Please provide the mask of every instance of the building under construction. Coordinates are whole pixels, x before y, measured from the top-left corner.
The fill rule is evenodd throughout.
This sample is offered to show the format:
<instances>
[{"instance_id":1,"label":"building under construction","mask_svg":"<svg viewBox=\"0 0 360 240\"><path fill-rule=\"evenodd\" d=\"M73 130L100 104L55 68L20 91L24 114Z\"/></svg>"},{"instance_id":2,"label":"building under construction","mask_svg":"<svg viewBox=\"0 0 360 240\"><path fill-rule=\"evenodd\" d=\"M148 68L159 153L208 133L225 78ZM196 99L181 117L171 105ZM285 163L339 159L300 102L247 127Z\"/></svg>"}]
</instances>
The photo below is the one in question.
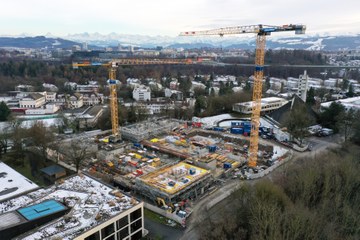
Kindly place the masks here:
<instances>
[{"instance_id":1,"label":"building under construction","mask_svg":"<svg viewBox=\"0 0 360 240\"><path fill-rule=\"evenodd\" d=\"M175 120L171 119L169 120L165 119L163 120L152 121L148 121L141 123L135 124L124 127L121 128L121 132L122 138L128 140L138 142L142 140L157 136L165 133L168 132L175 127L176 127L180 124Z\"/></svg>"},{"instance_id":2,"label":"building under construction","mask_svg":"<svg viewBox=\"0 0 360 240\"><path fill-rule=\"evenodd\" d=\"M171 166L166 166L154 172L148 174L136 179L136 189L151 200L156 201L160 198L164 200L169 205L174 204L187 199L194 199L203 194L210 185L212 178L210 171L182 162Z\"/></svg>"}]
</instances>

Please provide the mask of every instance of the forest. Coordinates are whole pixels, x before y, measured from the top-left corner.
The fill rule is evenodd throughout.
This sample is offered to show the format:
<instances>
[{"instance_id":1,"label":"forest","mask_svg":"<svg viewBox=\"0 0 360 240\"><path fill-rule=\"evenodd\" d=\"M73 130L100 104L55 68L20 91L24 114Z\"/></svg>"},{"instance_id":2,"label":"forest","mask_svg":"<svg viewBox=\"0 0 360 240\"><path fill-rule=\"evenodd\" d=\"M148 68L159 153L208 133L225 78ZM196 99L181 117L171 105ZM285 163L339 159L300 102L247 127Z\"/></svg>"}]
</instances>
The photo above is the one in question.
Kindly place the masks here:
<instances>
[{"instance_id":1,"label":"forest","mask_svg":"<svg viewBox=\"0 0 360 240\"><path fill-rule=\"evenodd\" d=\"M108 76L108 72L106 68L100 67L73 69L71 65L72 59L66 59L62 61L46 61L22 59L14 59L0 58L0 92L12 91L17 84L27 84L34 85L37 90L42 90L41 83L47 83L54 84L59 87L60 91L64 91L63 86L66 81L70 81L83 84L90 80L100 81L98 82L105 85ZM153 78L159 80L163 77L176 77L180 75L194 76L196 74L233 75L237 77L246 78L253 75L254 67L252 66L227 65L222 66L204 65L193 65L180 65L132 66L123 66L118 68L117 77L124 84L127 78L140 78L138 79ZM265 67L264 72L265 76L284 78L291 77L298 77L306 69L290 67L275 66L281 64L287 65L296 64L314 64L319 65L326 64L326 57L319 53L301 50L268 50L265 59L265 64L274 64L270 67ZM320 74L327 70L327 77L338 77L336 72L321 68L312 68L307 70L310 77L324 77ZM254 53L249 53L249 56L245 58L234 58L220 59L219 61L227 63L248 63L252 64L254 61ZM347 79L360 79L359 71L351 70L347 74Z\"/></svg>"},{"instance_id":2,"label":"forest","mask_svg":"<svg viewBox=\"0 0 360 240\"><path fill-rule=\"evenodd\" d=\"M245 184L237 191L233 193L227 200L229 204L216 216L208 216L205 221L198 225L200 239L222 239L291 240L300 240L327 239L331 240L344 239L352 240L360 239L360 157L360 147L353 145L347 144L341 147L307 157L286 165L271 178Z\"/></svg>"}]
</instances>

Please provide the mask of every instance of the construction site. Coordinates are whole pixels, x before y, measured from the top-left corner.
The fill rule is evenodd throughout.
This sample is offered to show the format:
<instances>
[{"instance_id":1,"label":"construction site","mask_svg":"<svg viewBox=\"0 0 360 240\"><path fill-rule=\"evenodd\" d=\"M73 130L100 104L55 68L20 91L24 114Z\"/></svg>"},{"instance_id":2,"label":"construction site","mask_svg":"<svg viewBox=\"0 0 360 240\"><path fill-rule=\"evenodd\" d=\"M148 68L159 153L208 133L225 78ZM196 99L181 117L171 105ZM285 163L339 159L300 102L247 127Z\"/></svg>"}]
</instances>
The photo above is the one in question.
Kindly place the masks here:
<instances>
[{"instance_id":1,"label":"construction site","mask_svg":"<svg viewBox=\"0 0 360 240\"><path fill-rule=\"evenodd\" d=\"M212 129L207 125L200 128L198 124L170 119L163 119L159 121L147 121L132 125L121 130L123 139L132 139L114 143L109 142L109 138L98 135L92 138L84 139L85 145L92 146L97 145L93 149L97 156L89 160L85 161L81 169L96 177L104 179L124 190L133 192L139 198L170 212L181 210L187 217L191 212L191 202L196 200L218 187L218 183L234 177L245 179L251 175L263 171L281 161L288 155L289 151L276 145L270 141L260 140L258 167L247 169L247 158L249 154L249 136L245 133L249 130L239 124L246 125L249 121L233 121L232 127L216 127L217 123L228 116L219 116ZM243 128L242 135L233 130ZM143 129L152 129L147 132Z\"/></svg>"},{"instance_id":2,"label":"construction site","mask_svg":"<svg viewBox=\"0 0 360 240\"><path fill-rule=\"evenodd\" d=\"M75 171L81 170L90 176L100 179L121 189L144 201L147 206L157 206L161 213L181 224L191 214L193 205L201 198L215 191L230 179L253 179L261 177L279 165L291 156L291 152L273 141L280 131L277 127L270 124L264 124L264 119L260 118L265 41L265 36L272 32L285 31L294 31L302 34L306 27L302 25L268 26L256 25L233 28L224 28L210 31L181 33L183 36L194 35L218 35L246 33L257 33L256 63L251 118L245 119L238 119L220 115L209 119L194 119L190 121L184 121L172 119L156 118L119 128L119 110L117 92L116 67L124 65L179 64L194 64L195 62L184 59L161 60L157 59L116 59L106 63L93 63L89 62L73 63L73 68L103 66L108 69L109 77L108 81L110 92L111 134L107 131L94 133L90 136L84 135L63 139L58 145L57 149L48 149L48 158ZM106 200L109 211L99 212L90 211L95 220L103 216L111 215L114 211L119 213L129 207L137 205L138 201L119 194L109 196ZM64 212L69 211L59 203L63 194L55 198L54 204L61 206ZM88 156L82 161L74 164L74 159L79 158L79 153ZM114 201L123 202L124 207L112 209ZM91 180L86 177L85 186L94 185ZM230 121L228 125L219 125L225 121ZM89 213L84 211L83 215L85 219ZM84 226L75 231L81 231L88 226ZM99 186L109 192L110 188ZM44 230L41 234L45 235L49 233ZM97 204L101 204L101 200L97 199ZM93 205L95 200L87 204ZM83 201L88 201L86 196ZM55 234L61 235L60 231Z\"/></svg>"}]
</instances>

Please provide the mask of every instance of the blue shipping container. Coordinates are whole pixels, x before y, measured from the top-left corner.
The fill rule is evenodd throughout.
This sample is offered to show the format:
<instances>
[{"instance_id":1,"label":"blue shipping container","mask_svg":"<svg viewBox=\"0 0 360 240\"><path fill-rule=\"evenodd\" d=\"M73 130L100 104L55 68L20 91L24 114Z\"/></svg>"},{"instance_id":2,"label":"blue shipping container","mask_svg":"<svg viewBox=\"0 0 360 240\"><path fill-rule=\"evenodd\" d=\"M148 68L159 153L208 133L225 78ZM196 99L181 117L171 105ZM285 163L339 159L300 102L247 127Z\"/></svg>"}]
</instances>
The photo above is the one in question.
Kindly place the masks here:
<instances>
[{"instance_id":1,"label":"blue shipping container","mask_svg":"<svg viewBox=\"0 0 360 240\"><path fill-rule=\"evenodd\" d=\"M251 122L242 122L242 126L251 128Z\"/></svg>"},{"instance_id":2,"label":"blue shipping container","mask_svg":"<svg viewBox=\"0 0 360 240\"><path fill-rule=\"evenodd\" d=\"M214 127L213 130L216 131L223 131L225 130L221 127Z\"/></svg>"},{"instance_id":3,"label":"blue shipping container","mask_svg":"<svg viewBox=\"0 0 360 240\"><path fill-rule=\"evenodd\" d=\"M229 169L233 166L231 164L226 162L226 164L225 162L223 166L224 168L225 169Z\"/></svg>"},{"instance_id":4,"label":"blue shipping container","mask_svg":"<svg viewBox=\"0 0 360 240\"><path fill-rule=\"evenodd\" d=\"M231 128L230 132L233 134L243 134L244 130L243 128Z\"/></svg>"},{"instance_id":5,"label":"blue shipping container","mask_svg":"<svg viewBox=\"0 0 360 240\"><path fill-rule=\"evenodd\" d=\"M210 146L208 146L209 152L215 152L217 147L214 145Z\"/></svg>"},{"instance_id":6,"label":"blue shipping container","mask_svg":"<svg viewBox=\"0 0 360 240\"><path fill-rule=\"evenodd\" d=\"M241 126L242 122L231 122L231 126Z\"/></svg>"}]
</instances>

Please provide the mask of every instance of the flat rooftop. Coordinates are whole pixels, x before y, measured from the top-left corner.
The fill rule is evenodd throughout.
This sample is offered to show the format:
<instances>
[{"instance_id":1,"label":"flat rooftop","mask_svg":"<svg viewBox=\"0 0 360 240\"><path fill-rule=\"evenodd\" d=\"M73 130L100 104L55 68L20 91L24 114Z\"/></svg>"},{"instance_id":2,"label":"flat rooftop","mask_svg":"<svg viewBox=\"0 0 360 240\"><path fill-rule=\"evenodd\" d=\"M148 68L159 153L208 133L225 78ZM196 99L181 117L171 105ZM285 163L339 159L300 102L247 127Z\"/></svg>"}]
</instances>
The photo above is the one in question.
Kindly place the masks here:
<instances>
[{"instance_id":1,"label":"flat rooftop","mask_svg":"<svg viewBox=\"0 0 360 240\"><path fill-rule=\"evenodd\" d=\"M26 192L39 188L39 186L34 183L13 169L4 163L0 161L0 202L4 200L23 193Z\"/></svg>"},{"instance_id":2,"label":"flat rooftop","mask_svg":"<svg viewBox=\"0 0 360 240\"><path fill-rule=\"evenodd\" d=\"M348 98L344 99L341 99L333 101L322 103L321 104L322 107L328 107L330 106L332 102L338 102L344 105L345 107L350 108L360 108L360 98L359 96L357 97Z\"/></svg>"},{"instance_id":3,"label":"flat rooftop","mask_svg":"<svg viewBox=\"0 0 360 240\"><path fill-rule=\"evenodd\" d=\"M287 102L287 100L283 98L275 97L270 97L266 98L262 98L261 100L261 104L268 104L280 102ZM247 101L249 102L236 103L236 105L240 105L249 106L253 104L253 101Z\"/></svg>"},{"instance_id":4,"label":"flat rooftop","mask_svg":"<svg viewBox=\"0 0 360 240\"><path fill-rule=\"evenodd\" d=\"M12 212L16 210L26 219L30 220L35 219L42 214L50 214L50 211L61 211L62 205L55 202L59 202L72 209L66 216L58 219L42 226L27 234L21 236L21 239L33 240L36 239L72 239L90 229L140 203L140 202L92 178L85 175L77 175L65 180L61 183L45 189L42 188L21 196L0 203L0 215ZM21 219L14 219L14 223L21 221ZM6 217L14 217L14 215L10 215Z\"/></svg>"},{"instance_id":5,"label":"flat rooftop","mask_svg":"<svg viewBox=\"0 0 360 240\"><path fill-rule=\"evenodd\" d=\"M185 163L179 163L169 167L164 168L141 177L141 179L143 182L168 194L174 194L190 185L204 177L210 174L210 171L201 168Z\"/></svg>"},{"instance_id":6,"label":"flat rooftop","mask_svg":"<svg viewBox=\"0 0 360 240\"><path fill-rule=\"evenodd\" d=\"M66 209L66 207L60 203L54 200L46 200L46 201L33 205L19 209L16 211L18 212L29 221L48 215L54 213L61 211Z\"/></svg>"}]
</instances>

